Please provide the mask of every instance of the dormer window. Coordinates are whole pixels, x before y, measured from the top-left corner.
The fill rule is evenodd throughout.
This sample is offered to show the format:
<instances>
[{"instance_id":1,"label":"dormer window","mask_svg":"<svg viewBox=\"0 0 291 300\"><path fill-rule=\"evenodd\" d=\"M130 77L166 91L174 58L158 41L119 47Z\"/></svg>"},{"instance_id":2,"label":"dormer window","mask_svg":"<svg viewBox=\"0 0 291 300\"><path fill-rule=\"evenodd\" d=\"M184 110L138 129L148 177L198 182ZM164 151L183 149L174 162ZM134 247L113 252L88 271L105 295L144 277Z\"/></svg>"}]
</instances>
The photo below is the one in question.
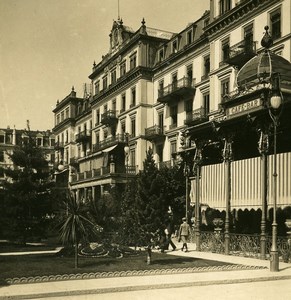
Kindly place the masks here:
<instances>
[{"instance_id":1,"label":"dormer window","mask_svg":"<svg viewBox=\"0 0 291 300\"><path fill-rule=\"evenodd\" d=\"M97 95L100 91L100 81L99 80L95 82L95 95Z\"/></svg>"},{"instance_id":2,"label":"dormer window","mask_svg":"<svg viewBox=\"0 0 291 300\"><path fill-rule=\"evenodd\" d=\"M220 0L219 5L220 11L220 15L224 14L225 13L231 9L231 0Z\"/></svg>"},{"instance_id":3,"label":"dormer window","mask_svg":"<svg viewBox=\"0 0 291 300\"><path fill-rule=\"evenodd\" d=\"M103 80L103 90L106 89L107 89L108 85L108 81L107 76L104 76L102 80Z\"/></svg>"},{"instance_id":4,"label":"dormer window","mask_svg":"<svg viewBox=\"0 0 291 300\"><path fill-rule=\"evenodd\" d=\"M113 69L111 72L111 84L114 84L116 81L116 69Z\"/></svg>"},{"instance_id":5,"label":"dormer window","mask_svg":"<svg viewBox=\"0 0 291 300\"><path fill-rule=\"evenodd\" d=\"M193 30L192 29L188 31L187 34L187 43L188 45L192 43L193 41Z\"/></svg>"},{"instance_id":6,"label":"dormer window","mask_svg":"<svg viewBox=\"0 0 291 300\"><path fill-rule=\"evenodd\" d=\"M126 74L126 61L122 61L124 62L121 62L120 67L120 76L122 76Z\"/></svg>"},{"instance_id":7,"label":"dormer window","mask_svg":"<svg viewBox=\"0 0 291 300\"><path fill-rule=\"evenodd\" d=\"M176 40L175 39L172 43L172 53L177 53L178 51L178 41Z\"/></svg>"},{"instance_id":8,"label":"dormer window","mask_svg":"<svg viewBox=\"0 0 291 300\"><path fill-rule=\"evenodd\" d=\"M135 52L134 54L130 56L130 70L136 67L137 63L137 56Z\"/></svg>"},{"instance_id":9,"label":"dormer window","mask_svg":"<svg viewBox=\"0 0 291 300\"><path fill-rule=\"evenodd\" d=\"M0 143L3 144L5 143L5 132L1 131L0 134Z\"/></svg>"},{"instance_id":10,"label":"dormer window","mask_svg":"<svg viewBox=\"0 0 291 300\"><path fill-rule=\"evenodd\" d=\"M159 62L163 61L164 59L164 49L160 49L159 52Z\"/></svg>"}]
</instances>

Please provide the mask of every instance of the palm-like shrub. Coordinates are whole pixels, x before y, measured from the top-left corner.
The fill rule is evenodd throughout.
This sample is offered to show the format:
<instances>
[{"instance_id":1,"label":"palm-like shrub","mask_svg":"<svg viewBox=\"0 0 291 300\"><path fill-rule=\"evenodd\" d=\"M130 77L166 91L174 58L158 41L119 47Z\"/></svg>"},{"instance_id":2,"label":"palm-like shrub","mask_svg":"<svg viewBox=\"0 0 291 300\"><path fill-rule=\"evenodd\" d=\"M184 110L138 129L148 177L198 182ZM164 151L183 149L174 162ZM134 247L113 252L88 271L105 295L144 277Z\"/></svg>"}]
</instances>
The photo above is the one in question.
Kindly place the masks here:
<instances>
[{"instance_id":1,"label":"palm-like shrub","mask_svg":"<svg viewBox=\"0 0 291 300\"><path fill-rule=\"evenodd\" d=\"M61 223L60 224L60 236L61 240L64 245L74 246L75 250L75 268L78 268L78 247L80 242L87 239L88 235L94 231L96 224L91 221L88 212L88 208L86 204L82 201L78 201L74 195L70 193L68 193L66 198L63 200L60 212Z\"/></svg>"}]
</instances>

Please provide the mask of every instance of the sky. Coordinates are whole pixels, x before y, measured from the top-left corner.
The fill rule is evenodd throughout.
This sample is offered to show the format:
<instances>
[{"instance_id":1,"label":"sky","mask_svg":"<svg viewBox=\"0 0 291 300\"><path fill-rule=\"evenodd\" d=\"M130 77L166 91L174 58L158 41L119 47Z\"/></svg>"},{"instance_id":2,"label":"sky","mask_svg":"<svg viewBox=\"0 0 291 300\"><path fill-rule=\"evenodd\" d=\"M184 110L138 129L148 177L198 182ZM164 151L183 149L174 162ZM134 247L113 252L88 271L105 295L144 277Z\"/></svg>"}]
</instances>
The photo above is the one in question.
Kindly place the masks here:
<instances>
[{"instance_id":1,"label":"sky","mask_svg":"<svg viewBox=\"0 0 291 300\"><path fill-rule=\"evenodd\" d=\"M146 26L173 32L180 32L190 23L200 18L209 7L209 0L118 0L105 0L0 0L0 112L0 128L9 128L25 129L28 119L31 130L43 130L52 129L54 125L52 111L55 107L57 100L61 100L69 94L73 85L78 97L83 97L83 85L90 82L88 77L91 73L94 60L100 62L102 56L109 52L109 34L114 20L118 20L118 12L123 21L123 24L130 27L135 31L141 26L141 19L145 18Z\"/></svg>"}]
</instances>

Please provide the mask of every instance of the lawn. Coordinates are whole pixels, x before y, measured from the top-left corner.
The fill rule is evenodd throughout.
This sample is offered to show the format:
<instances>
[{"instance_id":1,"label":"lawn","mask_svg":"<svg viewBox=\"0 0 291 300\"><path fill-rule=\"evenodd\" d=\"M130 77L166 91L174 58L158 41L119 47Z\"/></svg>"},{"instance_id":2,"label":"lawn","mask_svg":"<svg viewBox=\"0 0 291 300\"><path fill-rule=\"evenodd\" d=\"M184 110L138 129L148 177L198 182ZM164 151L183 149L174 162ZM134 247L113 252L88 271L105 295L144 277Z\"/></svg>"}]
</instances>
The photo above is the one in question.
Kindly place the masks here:
<instances>
[{"instance_id":1,"label":"lawn","mask_svg":"<svg viewBox=\"0 0 291 300\"><path fill-rule=\"evenodd\" d=\"M27 255L5 256L0 256L0 263L1 267L0 282L4 282L8 278L53 275L61 275L66 274L106 272L161 269L186 268L200 267L223 266L229 265L231 264L216 261L193 258L179 256L177 255L168 255L165 253L153 252L152 257L152 263L147 266L146 259L146 251L141 251L140 255L120 258L121 259L107 257L99 258L95 258L79 257L79 269L74 268L74 257L61 257L54 254L41 254Z\"/></svg>"}]
</instances>

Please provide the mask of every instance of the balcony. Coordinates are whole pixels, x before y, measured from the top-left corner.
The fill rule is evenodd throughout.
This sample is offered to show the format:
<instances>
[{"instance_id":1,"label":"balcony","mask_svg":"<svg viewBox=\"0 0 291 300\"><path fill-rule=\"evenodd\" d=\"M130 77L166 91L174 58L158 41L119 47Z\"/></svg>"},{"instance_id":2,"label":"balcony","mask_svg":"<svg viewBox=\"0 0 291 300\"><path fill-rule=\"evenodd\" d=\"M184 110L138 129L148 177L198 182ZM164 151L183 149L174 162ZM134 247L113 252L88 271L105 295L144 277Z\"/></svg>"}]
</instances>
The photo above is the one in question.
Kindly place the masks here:
<instances>
[{"instance_id":1,"label":"balcony","mask_svg":"<svg viewBox=\"0 0 291 300\"><path fill-rule=\"evenodd\" d=\"M78 143L85 143L90 141L91 139L91 131L89 130L85 130L83 131L78 133L75 137L75 141Z\"/></svg>"},{"instance_id":2,"label":"balcony","mask_svg":"<svg viewBox=\"0 0 291 300\"><path fill-rule=\"evenodd\" d=\"M195 83L195 79L190 79L187 77L183 77L183 78L173 83L158 91L158 98L157 100L162 103L167 103L172 101L179 97L186 98L184 97L194 96L195 90L195 86L194 88Z\"/></svg>"},{"instance_id":3,"label":"balcony","mask_svg":"<svg viewBox=\"0 0 291 300\"><path fill-rule=\"evenodd\" d=\"M118 134L114 136L112 136L110 137L93 145L93 152L97 152L102 150L108 147L110 147L116 145L120 143L125 144L127 141L127 136L124 134Z\"/></svg>"},{"instance_id":4,"label":"balcony","mask_svg":"<svg viewBox=\"0 0 291 300\"><path fill-rule=\"evenodd\" d=\"M248 61L255 56L256 56L256 42L252 41L253 42L243 40L229 48L229 58L225 60L226 63L237 66L240 68L241 67Z\"/></svg>"},{"instance_id":5,"label":"balcony","mask_svg":"<svg viewBox=\"0 0 291 300\"><path fill-rule=\"evenodd\" d=\"M208 115L204 107L201 107L201 108L194 110L191 112L187 112L186 117L186 121L185 119L184 124L189 126L190 125L194 125L199 123L204 122L208 120Z\"/></svg>"},{"instance_id":6,"label":"balcony","mask_svg":"<svg viewBox=\"0 0 291 300\"><path fill-rule=\"evenodd\" d=\"M64 143L62 142L56 142L54 146L54 149L57 151L65 149L64 148Z\"/></svg>"},{"instance_id":7,"label":"balcony","mask_svg":"<svg viewBox=\"0 0 291 300\"><path fill-rule=\"evenodd\" d=\"M101 123L104 125L112 125L117 123L118 121L117 115L117 111L113 110L109 110L107 111L101 115Z\"/></svg>"},{"instance_id":8,"label":"balcony","mask_svg":"<svg viewBox=\"0 0 291 300\"><path fill-rule=\"evenodd\" d=\"M145 129L145 139L151 141L161 140L161 139L165 138L164 132L164 128L157 125L155 125L150 127L149 127Z\"/></svg>"},{"instance_id":9,"label":"balcony","mask_svg":"<svg viewBox=\"0 0 291 300\"><path fill-rule=\"evenodd\" d=\"M77 168L78 168L79 164L78 159L79 158L74 157L70 158L70 162L69 163L72 167Z\"/></svg>"}]
</instances>

